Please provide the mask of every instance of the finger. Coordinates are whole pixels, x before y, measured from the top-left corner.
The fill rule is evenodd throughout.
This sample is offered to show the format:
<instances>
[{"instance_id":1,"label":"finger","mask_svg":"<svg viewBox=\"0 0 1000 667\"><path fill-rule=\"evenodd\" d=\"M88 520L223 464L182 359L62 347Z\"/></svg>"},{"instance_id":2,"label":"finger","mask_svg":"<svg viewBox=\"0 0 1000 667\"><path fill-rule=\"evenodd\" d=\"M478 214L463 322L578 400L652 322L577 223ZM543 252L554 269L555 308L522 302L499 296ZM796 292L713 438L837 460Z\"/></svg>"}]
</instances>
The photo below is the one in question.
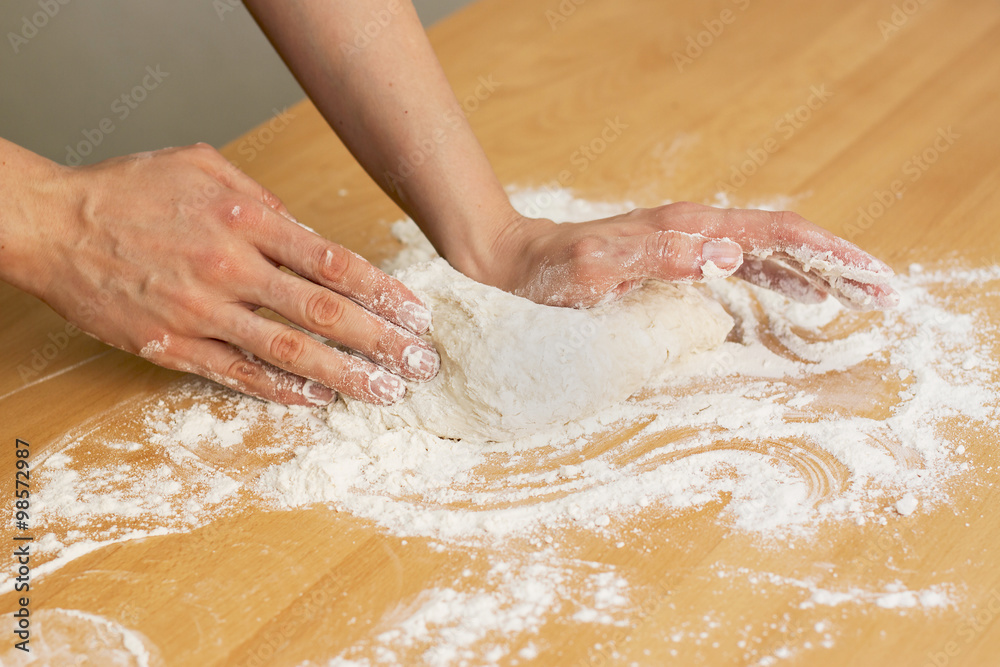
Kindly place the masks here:
<instances>
[{"instance_id":1,"label":"finger","mask_svg":"<svg viewBox=\"0 0 1000 667\"><path fill-rule=\"evenodd\" d=\"M830 262L852 268L858 275L850 277L856 278L867 273L875 282L893 275L892 268L853 244L810 222L797 214L787 211L768 211L752 209L722 209L685 202L681 202L654 209L673 229L715 237L726 237L738 242L749 252L761 256L776 252L783 252L801 262Z\"/></svg>"},{"instance_id":2,"label":"finger","mask_svg":"<svg viewBox=\"0 0 1000 667\"><path fill-rule=\"evenodd\" d=\"M275 212L312 234L319 234L315 230L297 220L291 213L282 200L271 191L249 176L238 167L212 148L206 145L211 151L209 158L209 164L205 167L218 181L232 190L248 196L254 201L259 203L261 209ZM236 204L230 212L230 216L237 217L241 214L240 206ZM259 219L267 216L259 215Z\"/></svg>"},{"instance_id":3,"label":"finger","mask_svg":"<svg viewBox=\"0 0 1000 667\"><path fill-rule=\"evenodd\" d=\"M249 225L252 240L265 256L308 280L345 296L381 318L419 335L428 331L431 321L431 313L414 293L399 281L389 276L358 255L296 225L289 225L285 220L275 217L270 221L277 224Z\"/></svg>"},{"instance_id":4,"label":"finger","mask_svg":"<svg viewBox=\"0 0 1000 667\"><path fill-rule=\"evenodd\" d=\"M898 292L887 283L874 284L852 280L841 276L822 277L829 285L828 289L831 295L838 299L844 306L856 310L886 309L898 306L900 298Z\"/></svg>"},{"instance_id":5,"label":"finger","mask_svg":"<svg viewBox=\"0 0 1000 667\"><path fill-rule=\"evenodd\" d=\"M241 192L260 202L269 209L281 215L291 221L299 224L282 201L275 194L252 178L231 162L226 161L224 165L213 174L221 182L236 191Z\"/></svg>"},{"instance_id":6,"label":"finger","mask_svg":"<svg viewBox=\"0 0 1000 667\"><path fill-rule=\"evenodd\" d=\"M827 297L826 291L814 285L810 280L798 273L771 260L761 260L748 255L734 275L752 284L778 292L790 298L803 303L815 304L824 301Z\"/></svg>"},{"instance_id":7,"label":"finger","mask_svg":"<svg viewBox=\"0 0 1000 667\"><path fill-rule=\"evenodd\" d=\"M887 282L871 283L851 279L842 274L826 271L820 272L804 267L802 263L781 253L775 253L766 261L789 275L796 275L807 281L815 288L831 295L847 307L856 310L885 309L898 305L899 295Z\"/></svg>"},{"instance_id":8,"label":"finger","mask_svg":"<svg viewBox=\"0 0 1000 667\"><path fill-rule=\"evenodd\" d=\"M249 176L212 146L203 142L181 149L189 151L207 172L211 174L217 180L231 189L244 194L261 203L271 210L294 222L297 222L280 199L269 190Z\"/></svg>"},{"instance_id":9,"label":"finger","mask_svg":"<svg viewBox=\"0 0 1000 667\"><path fill-rule=\"evenodd\" d=\"M685 230L693 228L709 236L723 235L740 243L747 252L761 259L777 259L787 266L794 266L805 276L817 276L831 294L852 308L884 308L898 302L898 296L887 283L894 273L890 267L853 244L811 223L795 213L732 209L722 209L686 203L668 205L657 210L673 227Z\"/></svg>"},{"instance_id":10,"label":"finger","mask_svg":"<svg viewBox=\"0 0 1000 667\"><path fill-rule=\"evenodd\" d=\"M786 260L774 254L775 259L763 260L749 256L735 275L753 284L776 291L804 303L820 303L830 294L846 307L856 310L883 309L895 307L899 302L898 293L888 284L863 283L845 278L800 271L800 265L786 264Z\"/></svg>"},{"instance_id":11,"label":"finger","mask_svg":"<svg viewBox=\"0 0 1000 667\"><path fill-rule=\"evenodd\" d=\"M656 278L669 281L694 281L731 275L740 265L743 259L743 250L739 244L727 239L711 239L701 235L674 231L662 231L643 235L619 237L616 242L620 244L618 253L606 253L607 261L619 262L618 256L625 255L625 261L620 263L620 280L634 280L642 278Z\"/></svg>"},{"instance_id":12,"label":"finger","mask_svg":"<svg viewBox=\"0 0 1000 667\"><path fill-rule=\"evenodd\" d=\"M440 366L440 358L430 345L413 334L386 322L345 297L323 287L280 271L270 271L271 279L269 284L258 290L250 289L244 300L262 305L316 334L332 339L362 354L370 360L408 379L426 381L434 377Z\"/></svg>"},{"instance_id":13,"label":"finger","mask_svg":"<svg viewBox=\"0 0 1000 667\"><path fill-rule=\"evenodd\" d=\"M160 365L200 375L239 392L287 405L324 406L335 400L336 394L328 387L303 377L289 373L265 363L249 354L221 341L208 339L186 339L172 341L169 358L154 360Z\"/></svg>"},{"instance_id":14,"label":"finger","mask_svg":"<svg viewBox=\"0 0 1000 667\"><path fill-rule=\"evenodd\" d=\"M294 374L313 380L353 398L381 405L388 405L401 399L406 389L402 379L367 360L330 348L304 333L288 326L259 316L241 307L235 306L219 314L230 342L272 365Z\"/></svg>"}]
</instances>

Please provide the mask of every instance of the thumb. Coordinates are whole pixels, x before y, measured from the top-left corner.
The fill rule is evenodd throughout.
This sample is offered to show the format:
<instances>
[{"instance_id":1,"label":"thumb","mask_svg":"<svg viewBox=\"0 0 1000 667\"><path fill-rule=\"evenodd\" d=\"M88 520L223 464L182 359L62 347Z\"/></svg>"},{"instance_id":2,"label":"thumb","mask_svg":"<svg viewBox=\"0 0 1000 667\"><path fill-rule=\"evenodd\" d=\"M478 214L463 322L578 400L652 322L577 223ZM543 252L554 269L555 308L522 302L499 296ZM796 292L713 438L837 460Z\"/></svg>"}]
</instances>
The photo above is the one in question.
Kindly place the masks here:
<instances>
[{"instance_id":1,"label":"thumb","mask_svg":"<svg viewBox=\"0 0 1000 667\"><path fill-rule=\"evenodd\" d=\"M646 235L630 237L622 240L633 244L630 278L656 278L669 281L692 281L729 276L742 265L743 251L739 244L728 239L717 239L676 231L661 231Z\"/></svg>"}]
</instances>

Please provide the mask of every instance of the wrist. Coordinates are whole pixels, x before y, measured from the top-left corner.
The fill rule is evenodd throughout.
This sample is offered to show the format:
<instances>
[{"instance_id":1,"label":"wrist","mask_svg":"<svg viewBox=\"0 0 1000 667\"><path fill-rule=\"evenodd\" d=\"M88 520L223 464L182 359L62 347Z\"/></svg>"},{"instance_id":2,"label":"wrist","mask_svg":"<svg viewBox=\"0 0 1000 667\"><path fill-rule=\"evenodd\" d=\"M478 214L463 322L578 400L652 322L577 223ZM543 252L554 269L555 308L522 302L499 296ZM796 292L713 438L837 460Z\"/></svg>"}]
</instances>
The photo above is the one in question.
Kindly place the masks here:
<instances>
[{"instance_id":1,"label":"wrist","mask_svg":"<svg viewBox=\"0 0 1000 667\"><path fill-rule=\"evenodd\" d=\"M453 232L441 239L440 252L456 269L477 281L485 282L495 258L508 246L511 232L520 225L520 216L511 207L487 213L479 213L474 220L458 225L448 226Z\"/></svg>"},{"instance_id":2,"label":"wrist","mask_svg":"<svg viewBox=\"0 0 1000 667\"><path fill-rule=\"evenodd\" d=\"M554 223L550 220L530 218L517 213L512 207L509 212L495 218L489 226L489 234L482 234L477 242L467 244L454 257L446 255L447 260L458 270L477 281L512 292L520 283L520 278L530 271L539 241Z\"/></svg>"},{"instance_id":3,"label":"wrist","mask_svg":"<svg viewBox=\"0 0 1000 667\"><path fill-rule=\"evenodd\" d=\"M0 181L3 185L3 196L0 200L0 278L16 287L41 298L52 272L46 268L54 259L56 248L66 237L65 227L71 211L70 174L75 170L58 164L8 142L0 147Z\"/></svg>"}]
</instances>

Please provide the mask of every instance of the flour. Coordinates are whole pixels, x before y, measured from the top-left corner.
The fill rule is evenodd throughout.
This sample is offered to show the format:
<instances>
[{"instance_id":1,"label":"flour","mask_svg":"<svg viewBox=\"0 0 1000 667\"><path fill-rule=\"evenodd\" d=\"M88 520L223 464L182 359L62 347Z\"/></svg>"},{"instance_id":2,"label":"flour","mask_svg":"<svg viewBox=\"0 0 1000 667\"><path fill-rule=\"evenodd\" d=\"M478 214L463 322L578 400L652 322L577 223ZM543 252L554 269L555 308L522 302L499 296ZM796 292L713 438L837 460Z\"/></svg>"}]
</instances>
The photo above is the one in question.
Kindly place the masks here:
<instances>
[{"instance_id":1,"label":"flour","mask_svg":"<svg viewBox=\"0 0 1000 667\"><path fill-rule=\"evenodd\" d=\"M92 664L104 667L159 667L164 664L159 652L142 634L126 628L114 621L100 616L72 609L45 608L32 612L30 651L26 653L13 648L0 654L0 664L35 665L40 666ZM86 662L81 662L81 656L88 658Z\"/></svg>"},{"instance_id":2,"label":"flour","mask_svg":"<svg viewBox=\"0 0 1000 667\"><path fill-rule=\"evenodd\" d=\"M912 494L908 494L895 503L895 508L898 513L903 516L908 516L914 513L919 505L919 501Z\"/></svg>"},{"instance_id":3,"label":"flour","mask_svg":"<svg viewBox=\"0 0 1000 667\"><path fill-rule=\"evenodd\" d=\"M730 276L734 271L721 269L712 260L706 260L702 266L702 277L706 280L712 280L725 278Z\"/></svg>"},{"instance_id":4,"label":"flour","mask_svg":"<svg viewBox=\"0 0 1000 667\"><path fill-rule=\"evenodd\" d=\"M475 440L507 441L562 426L625 399L645 386L653 375L664 371L670 361L722 343L732 326L732 319L716 304L688 286L653 282L615 301L589 309L562 308L540 305L465 277L441 259L416 264L396 274L435 314L429 337L441 355L441 371L431 382L411 382L404 401L383 409L361 402L347 401L351 411L392 427L407 425L442 437Z\"/></svg>"},{"instance_id":5,"label":"flour","mask_svg":"<svg viewBox=\"0 0 1000 667\"><path fill-rule=\"evenodd\" d=\"M140 356L145 359L152 359L165 351L170 343L169 335L165 334L162 339L154 339L150 341L140 350L139 355Z\"/></svg>"},{"instance_id":6,"label":"flour","mask_svg":"<svg viewBox=\"0 0 1000 667\"><path fill-rule=\"evenodd\" d=\"M420 651L426 665L491 664L544 653L540 632L556 616L560 622L612 627L635 621L646 594L611 564L582 561L570 550L575 534L586 534L641 561L644 547L633 528L649 517L667 518L701 512L696 520L751 539L755 549L808 549L817 530L878 530L890 535L952 502L956 489L975 488L983 474L971 463L980 446L976 430L998 430L998 370L990 336L996 327L977 300L1000 294L1000 267L971 268L913 267L895 283L902 297L898 309L882 313L857 313L832 300L806 306L733 279L712 281L702 292L720 302L736 323L726 343L665 365L628 399L599 406L557 429L505 439L448 439L388 417L372 420L339 402L327 410L282 407L243 397L199 380L189 380L150 401L129 403L55 444L32 471L34 517L40 538L38 568L44 575L92 548L145 535L187 532L244 507L279 510L323 504L374 522L390 535L433 539L440 550L487 549L494 554L486 584L440 581L409 602L332 664L392 663ZM819 611L852 608L913 613L944 613L961 605L962 587L946 580L908 582L895 570L867 588L833 573L769 577L766 571L727 569L727 584L795 592L796 609ZM747 634L773 632L801 638L766 650L743 635L744 662L765 664L833 644L837 634L829 619L805 630L788 620L753 620ZM571 220L608 216L632 207L628 204L591 204L563 192L548 192L546 205L531 191L513 194L516 206L536 205L546 217ZM732 626L724 599L708 598L709 620L677 614L676 642L710 654L715 628ZM434 251L411 222L392 226L403 247L392 268L432 260Z\"/></svg>"},{"instance_id":7,"label":"flour","mask_svg":"<svg viewBox=\"0 0 1000 667\"><path fill-rule=\"evenodd\" d=\"M861 605L869 604L885 609L922 607L928 609L943 608L955 605L956 593L951 586L938 584L921 590L910 590L900 581L891 581L876 590L854 586L838 589L834 589L824 586L814 579L801 579L785 576L770 572L759 572L744 568L733 570L718 570L717 576L724 579L734 577L743 578L758 587L765 588L769 585L785 588L798 589L803 596L797 606L801 609L811 609L817 607L834 607L846 604Z\"/></svg>"},{"instance_id":8,"label":"flour","mask_svg":"<svg viewBox=\"0 0 1000 667\"><path fill-rule=\"evenodd\" d=\"M507 656L506 642L510 636L531 637L536 636L547 615L564 613L578 622L620 626L618 615L630 602L622 593L627 589L627 582L611 570L582 577L571 587L572 574L539 553L524 563L496 562L485 577L486 588L470 591L451 588L437 588L423 591L406 606L387 613L373 631L371 641L362 643L331 661L321 663L339 667L370 664L366 659L354 660L377 646L375 664L405 665L404 655L420 654L422 663L432 665L493 663ZM522 657L534 657L530 643Z\"/></svg>"}]
</instances>

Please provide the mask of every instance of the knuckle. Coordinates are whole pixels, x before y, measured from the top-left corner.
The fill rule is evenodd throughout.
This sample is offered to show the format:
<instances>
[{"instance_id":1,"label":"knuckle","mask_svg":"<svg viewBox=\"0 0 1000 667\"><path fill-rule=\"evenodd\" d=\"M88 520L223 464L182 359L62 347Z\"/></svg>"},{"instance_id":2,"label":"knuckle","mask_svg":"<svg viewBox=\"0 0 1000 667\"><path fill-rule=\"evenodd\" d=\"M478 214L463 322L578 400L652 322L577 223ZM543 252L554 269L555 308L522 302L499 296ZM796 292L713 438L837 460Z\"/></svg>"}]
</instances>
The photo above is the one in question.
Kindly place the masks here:
<instances>
[{"instance_id":1,"label":"knuckle","mask_svg":"<svg viewBox=\"0 0 1000 667\"><path fill-rule=\"evenodd\" d=\"M299 296L300 285L292 280L290 280L284 272L278 272L268 284L267 292L275 303L286 304L294 303Z\"/></svg>"},{"instance_id":2,"label":"knuckle","mask_svg":"<svg viewBox=\"0 0 1000 667\"><path fill-rule=\"evenodd\" d=\"M264 204L273 209L278 210L286 210L282 200L269 190L269 189L262 187L261 199Z\"/></svg>"},{"instance_id":3,"label":"knuckle","mask_svg":"<svg viewBox=\"0 0 1000 667\"><path fill-rule=\"evenodd\" d=\"M317 246L315 263L318 268L317 273L323 279L335 284L341 284L347 279L353 260L351 253L334 244L321 244Z\"/></svg>"},{"instance_id":4,"label":"knuckle","mask_svg":"<svg viewBox=\"0 0 1000 667\"><path fill-rule=\"evenodd\" d=\"M211 279L215 281L231 278L236 272L238 263L234 261L235 254L229 247L213 247L202 250L198 257L198 263L204 273L201 275L206 275Z\"/></svg>"},{"instance_id":5,"label":"knuckle","mask_svg":"<svg viewBox=\"0 0 1000 667\"><path fill-rule=\"evenodd\" d=\"M218 203L217 217L227 228L235 230L243 230L257 226L262 220L262 216L257 206L247 205L247 202L236 199L226 198Z\"/></svg>"},{"instance_id":6,"label":"knuckle","mask_svg":"<svg viewBox=\"0 0 1000 667\"><path fill-rule=\"evenodd\" d=\"M308 298L306 305L306 316L308 320L318 327L325 328L335 328L344 321L346 313L346 303L328 293L317 291Z\"/></svg>"},{"instance_id":7,"label":"knuckle","mask_svg":"<svg viewBox=\"0 0 1000 667\"><path fill-rule=\"evenodd\" d=\"M575 240L570 244L569 251L570 256L573 261L590 260L599 257L606 247L605 241L597 236L585 236Z\"/></svg>"},{"instance_id":8,"label":"knuckle","mask_svg":"<svg viewBox=\"0 0 1000 667\"><path fill-rule=\"evenodd\" d=\"M706 208L702 205L687 201L681 201L666 205L658 209L661 213L668 216L675 215L684 216L699 213Z\"/></svg>"},{"instance_id":9,"label":"knuckle","mask_svg":"<svg viewBox=\"0 0 1000 667\"><path fill-rule=\"evenodd\" d=\"M214 296L199 289L192 289L186 285L178 285L168 281L163 281L160 285L155 286L149 293L151 300L167 305L171 326L188 335L197 333L197 328L202 322L214 321L218 308L218 301Z\"/></svg>"},{"instance_id":10,"label":"knuckle","mask_svg":"<svg viewBox=\"0 0 1000 667\"><path fill-rule=\"evenodd\" d=\"M648 235L643 242L645 255L651 262L650 267L655 266L660 277L674 280L692 278L694 273L700 276L700 255L698 250L699 244L693 243L691 238L684 234L665 232Z\"/></svg>"},{"instance_id":11,"label":"knuckle","mask_svg":"<svg viewBox=\"0 0 1000 667\"><path fill-rule=\"evenodd\" d=\"M204 160L214 160L217 156L221 156L215 148L204 142L199 142L182 149L183 153L188 154L194 158L201 160L204 165Z\"/></svg>"},{"instance_id":12,"label":"knuckle","mask_svg":"<svg viewBox=\"0 0 1000 667\"><path fill-rule=\"evenodd\" d=\"M197 142L190 146L191 149L200 153L207 155L217 155L218 151L214 147L209 144L205 142Z\"/></svg>"},{"instance_id":13,"label":"knuckle","mask_svg":"<svg viewBox=\"0 0 1000 667\"><path fill-rule=\"evenodd\" d=\"M678 253L678 244L677 237L672 234L662 233L648 234L644 240L644 253L647 257L667 259L672 259L676 257Z\"/></svg>"},{"instance_id":14,"label":"knuckle","mask_svg":"<svg viewBox=\"0 0 1000 667\"><path fill-rule=\"evenodd\" d=\"M778 211L773 214L773 218L774 222L779 228L783 228L800 226L806 221L803 217L791 211Z\"/></svg>"},{"instance_id":15,"label":"knuckle","mask_svg":"<svg viewBox=\"0 0 1000 667\"><path fill-rule=\"evenodd\" d=\"M246 358L238 358L229 363L222 374L227 378L236 382L241 386L246 387L255 387L259 379L262 375L261 369L258 364Z\"/></svg>"},{"instance_id":16,"label":"knuckle","mask_svg":"<svg viewBox=\"0 0 1000 667\"><path fill-rule=\"evenodd\" d=\"M268 342L267 347L270 358L279 365L286 366L297 366L301 361L306 349L302 335L291 329L286 329L273 334Z\"/></svg>"},{"instance_id":17,"label":"knuckle","mask_svg":"<svg viewBox=\"0 0 1000 667\"><path fill-rule=\"evenodd\" d=\"M419 345L419 339L404 336L391 329L386 328L375 337L374 344L373 359L384 366L386 362L394 362L398 365L403 362L407 349L414 345Z\"/></svg>"},{"instance_id":18,"label":"knuckle","mask_svg":"<svg viewBox=\"0 0 1000 667\"><path fill-rule=\"evenodd\" d=\"M634 233L651 233L659 230L663 227L664 217L660 209L638 208L627 212L622 216L628 223L628 227Z\"/></svg>"}]
</instances>

